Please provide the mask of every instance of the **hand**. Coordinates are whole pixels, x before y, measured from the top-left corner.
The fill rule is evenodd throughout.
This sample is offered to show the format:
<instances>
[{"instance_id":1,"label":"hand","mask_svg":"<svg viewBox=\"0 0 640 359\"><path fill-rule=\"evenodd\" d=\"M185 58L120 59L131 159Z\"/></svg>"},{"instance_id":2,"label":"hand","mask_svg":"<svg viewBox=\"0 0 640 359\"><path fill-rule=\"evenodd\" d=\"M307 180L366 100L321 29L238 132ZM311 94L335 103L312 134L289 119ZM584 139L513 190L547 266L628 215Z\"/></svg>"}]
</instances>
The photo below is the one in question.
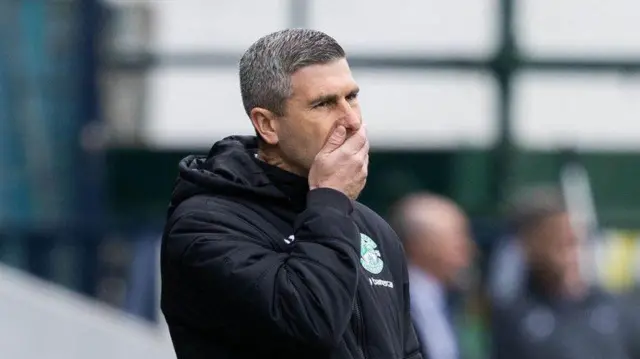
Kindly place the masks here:
<instances>
[{"instance_id":1,"label":"hand","mask_svg":"<svg viewBox=\"0 0 640 359\"><path fill-rule=\"evenodd\" d=\"M316 156L309 172L309 183L310 189L321 188L331 188L340 191L353 200L357 198L364 187L368 173L369 149L369 144L364 126L348 138L346 128L338 125L334 130L323 147Z\"/></svg>"}]
</instances>

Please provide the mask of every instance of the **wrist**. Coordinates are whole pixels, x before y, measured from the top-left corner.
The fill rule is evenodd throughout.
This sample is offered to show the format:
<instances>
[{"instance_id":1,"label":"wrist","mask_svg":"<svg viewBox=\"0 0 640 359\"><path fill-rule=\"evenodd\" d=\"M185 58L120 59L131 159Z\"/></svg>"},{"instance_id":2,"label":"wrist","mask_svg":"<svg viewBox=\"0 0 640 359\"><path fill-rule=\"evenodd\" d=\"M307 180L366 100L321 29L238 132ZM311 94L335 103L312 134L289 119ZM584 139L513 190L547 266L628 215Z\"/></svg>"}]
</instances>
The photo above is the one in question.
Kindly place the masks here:
<instances>
[{"instance_id":1,"label":"wrist","mask_svg":"<svg viewBox=\"0 0 640 359\"><path fill-rule=\"evenodd\" d=\"M346 214L350 214L353 210L353 205L351 199L343 192L331 187L316 187L311 189L307 196L307 207L327 207L335 209Z\"/></svg>"}]
</instances>

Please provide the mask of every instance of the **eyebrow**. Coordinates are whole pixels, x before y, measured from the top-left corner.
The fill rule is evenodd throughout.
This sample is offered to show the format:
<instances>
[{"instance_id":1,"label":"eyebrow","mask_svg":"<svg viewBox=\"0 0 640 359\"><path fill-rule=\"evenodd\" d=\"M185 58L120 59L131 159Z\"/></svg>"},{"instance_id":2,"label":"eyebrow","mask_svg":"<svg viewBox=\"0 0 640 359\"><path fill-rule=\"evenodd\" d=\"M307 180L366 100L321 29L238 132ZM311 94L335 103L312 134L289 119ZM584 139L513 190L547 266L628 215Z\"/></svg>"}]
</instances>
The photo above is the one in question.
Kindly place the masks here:
<instances>
[{"instance_id":1,"label":"eyebrow","mask_svg":"<svg viewBox=\"0 0 640 359\"><path fill-rule=\"evenodd\" d=\"M337 102L338 96L334 94L330 94L332 95L323 95L318 97L310 102L310 106L315 106L322 103L329 102L329 103L333 102Z\"/></svg>"},{"instance_id":2,"label":"eyebrow","mask_svg":"<svg viewBox=\"0 0 640 359\"><path fill-rule=\"evenodd\" d=\"M311 101L310 104L311 106L315 106L319 104L327 102L329 103L333 103L337 102L338 98L338 95L334 94L330 94L326 95L322 95ZM360 89L361 88L357 87L350 91L347 96L348 96L360 93Z\"/></svg>"}]
</instances>

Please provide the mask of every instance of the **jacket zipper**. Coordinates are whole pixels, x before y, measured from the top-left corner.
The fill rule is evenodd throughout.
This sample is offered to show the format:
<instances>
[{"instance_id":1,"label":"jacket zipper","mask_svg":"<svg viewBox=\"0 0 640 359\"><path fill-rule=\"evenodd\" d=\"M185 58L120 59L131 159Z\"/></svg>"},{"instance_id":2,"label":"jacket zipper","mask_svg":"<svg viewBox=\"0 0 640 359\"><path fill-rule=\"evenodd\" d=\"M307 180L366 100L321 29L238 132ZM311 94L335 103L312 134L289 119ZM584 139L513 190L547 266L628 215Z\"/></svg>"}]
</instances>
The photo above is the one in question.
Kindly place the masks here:
<instances>
[{"instance_id":1,"label":"jacket zipper","mask_svg":"<svg viewBox=\"0 0 640 359\"><path fill-rule=\"evenodd\" d=\"M367 351L366 339L364 327L364 320L362 316L361 309L360 298L357 294L354 303L354 316L355 318L354 329L356 336L356 340L358 348L362 358L365 359L368 357L366 353Z\"/></svg>"}]
</instances>

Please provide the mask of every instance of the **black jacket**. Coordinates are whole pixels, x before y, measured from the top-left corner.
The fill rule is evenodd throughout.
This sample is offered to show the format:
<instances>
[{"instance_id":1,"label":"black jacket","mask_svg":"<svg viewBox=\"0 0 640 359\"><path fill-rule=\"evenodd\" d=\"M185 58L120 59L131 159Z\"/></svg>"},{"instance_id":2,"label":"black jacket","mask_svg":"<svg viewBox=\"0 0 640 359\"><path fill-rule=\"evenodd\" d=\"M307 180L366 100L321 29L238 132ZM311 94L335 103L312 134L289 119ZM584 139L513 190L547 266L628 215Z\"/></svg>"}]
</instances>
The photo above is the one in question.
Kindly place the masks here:
<instances>
[{"instance_id":1,"label":"black jacket","mask_svg":"<svg viewBox=\"0 0 640 359\"><path fill-rule=\"evenodd\" d=\"M581 359L585 358L604 359L631 359L638 358L634 346L639 337L632 326L618 300L595 286L584 297L573 300L559 298L549 294L528 274L522 288L511 297L494 304L492 316L493 359Z\"/></svg>"},{"instance_id":2,"label":"black jacket","mask_svg":"<svg viewBox=\"0 0 640 359\"><path fill-rule=\"evenodd\" d=\"M257 145L255 137L228 137L215 144L206 158L191 156L179 162L180 173L173 193L162 243L162 308L179 359L208 358L357 358L379 359L421 358L409 312L408 278L401 245L388 224L368 208L331 189L308 190L307 180L264 163L255 157Z\"/></svg>"}]
</instances>

